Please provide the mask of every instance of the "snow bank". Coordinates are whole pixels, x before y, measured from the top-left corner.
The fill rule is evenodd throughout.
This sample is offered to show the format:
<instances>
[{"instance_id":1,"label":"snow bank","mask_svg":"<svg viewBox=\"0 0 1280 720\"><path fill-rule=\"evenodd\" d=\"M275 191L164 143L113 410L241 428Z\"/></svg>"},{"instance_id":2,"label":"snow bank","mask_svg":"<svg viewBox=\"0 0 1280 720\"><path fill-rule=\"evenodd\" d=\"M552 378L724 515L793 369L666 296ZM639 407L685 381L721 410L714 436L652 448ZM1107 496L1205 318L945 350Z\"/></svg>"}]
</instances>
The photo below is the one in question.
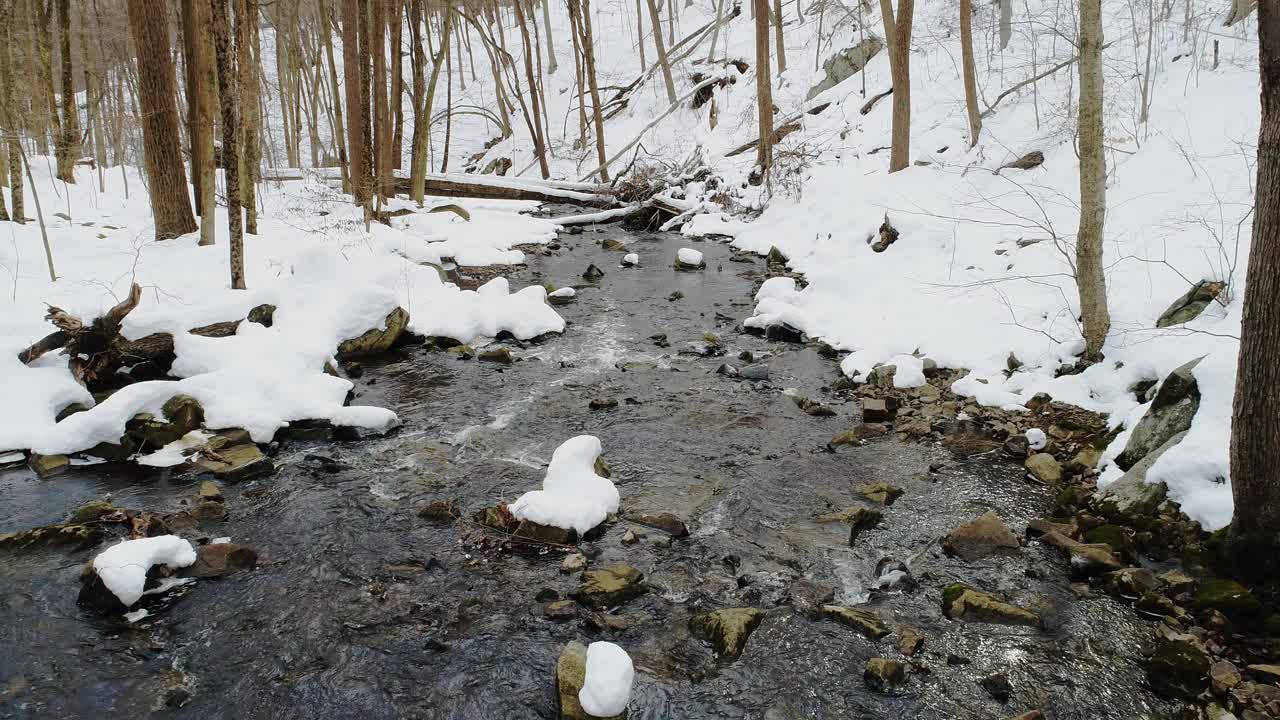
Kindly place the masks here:
<instances>
[{"instance_id":1,"label":"snow bank","mask_svg":"<svg viewBox=\"0 0 1280 720\"><path fill-rule=\"evenodd\" d=\"M634 668L631 658L622 648L612 642L598 641L588 645L584 683L578 697L583 709L594 717L612 717L623 713L627 708L634 679Z\"/></svg>"},{"instance_id":2,"label":"snow bank","mask_svg":"<svg viewBox=\"0 0 1280 720\"><path fill-rule=\"evenodd\" d=\"M515 518L564 529L572 529L583 535L604 521L609 513L617 512L619 504L619 493L612 481L595 474L594 465L602 450L600 441L596 436L580 435L565 442L554 451L543 484L543 489L527 492L507 507Z\"/></svg>"},{"instance_id":3,"label":"snow bank","mask_svg":"<svg viewBox=\"0 0 1280 720\"><path fill-rule=\"evenodd\" d=\"M177 536L165 535L121 542L107 549L95 557L92 564L94 570L105 586L110 591L127 607L131 606L141 598L144 593L147 572L153 565L162 564L174 568L188 567L196 561L196 552L189 542Z\"/></svg>"}]
</instances>

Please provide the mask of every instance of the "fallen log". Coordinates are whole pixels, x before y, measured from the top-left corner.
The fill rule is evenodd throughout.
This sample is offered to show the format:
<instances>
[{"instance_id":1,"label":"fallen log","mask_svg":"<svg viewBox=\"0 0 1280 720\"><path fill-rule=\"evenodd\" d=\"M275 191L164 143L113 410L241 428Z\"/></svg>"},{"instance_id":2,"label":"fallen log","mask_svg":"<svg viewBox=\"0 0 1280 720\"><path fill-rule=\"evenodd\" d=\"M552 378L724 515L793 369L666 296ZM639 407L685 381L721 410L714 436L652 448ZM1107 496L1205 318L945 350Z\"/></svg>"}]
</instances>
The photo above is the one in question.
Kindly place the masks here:
<instances>
[{"instance_id":1,"label":"fallen log","mask_svg":"<svg viewBox=\"0 0 1280 720\"><path fill-rule=\"evenodd\" d=\"M485 180L464 180L427 177L425 184L425 195L442 197L536 201L541 202L565 202L604 208L617 206L617 201L613 196L551 187L540 188L531 185L496 183L490 181L498 179L488 175ZM410 179L395 177L393 187L397 193L409 194L410 189Z\"/></svg>"},{"instance_id":2,"label":"fallen log","mask_svg":"<svg viewBox=\"0 0 1280 720\"><path fill-rule=\"evenodd\" d=\"M879 102L879 101L893 93L893 88L891 87L887 90L873 96L860 108L860 114L865 116L870 113Z\"/></svg>"}]
</instances>

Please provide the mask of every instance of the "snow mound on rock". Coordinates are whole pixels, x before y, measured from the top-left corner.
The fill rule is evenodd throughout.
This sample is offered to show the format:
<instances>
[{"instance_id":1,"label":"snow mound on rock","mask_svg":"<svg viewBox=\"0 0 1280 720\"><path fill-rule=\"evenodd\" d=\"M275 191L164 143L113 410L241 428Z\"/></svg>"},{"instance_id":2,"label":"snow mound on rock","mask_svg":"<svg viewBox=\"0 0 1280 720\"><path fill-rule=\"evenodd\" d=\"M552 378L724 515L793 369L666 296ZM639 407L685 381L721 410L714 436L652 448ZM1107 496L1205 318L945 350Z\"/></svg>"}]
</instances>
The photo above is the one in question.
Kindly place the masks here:
<instances>
[{"instance_id":1,"label":"snow mound on rock","mask_svg":"<svg viewBox=\"0 0 1280 720\"><path fill-rule=\"evenodd\" d=\"M196 561L196 553L190 542L173 534L119 542L96 556L93 561L93 569L106 587L127 607L138 601L144 593L147 572L153 565L162 564L175 568L188 567Z\"/></svg>"},{"instance_id":2,"label":"snow mound on rock","mask_svg":"<svg viewBox=\"0 0 1280 720\"><path fill-rule=\"evenodd\" d=\"M622 714L627 708L634 678L634 667L631 659L624 649L611 642L597 641L588 646L584 682L579 694L579 702L588 714L598 717L612 717Z\"/></svg>"},{"instance_id":3,"label":"snow mound on rock","mask_svg":"<svg viewBox=\"0 0 1280 720\"><path fill-rule=\"evenodd\" d=\"M677 260L684 265L693 266L699 266L703 264L703 254L699 251L688 248L680 248L677 253Z\"/></svg>"},{"instance_id":4,"label":"snow mound on rock","mask_svg":"<svg viewBox=\"0 0 1280 720\"><path fill-rule=\"evenodd\" d=\"M600 441L596 436L582 435L566 441L554 452L543 483L543 489L527 492L508 506L509 512L518 519L585 533L603 522L609 513L617 512L619 504L619 492L611 481L594 473L594 463L603 450Z\"/></svg>"}]
</instances>

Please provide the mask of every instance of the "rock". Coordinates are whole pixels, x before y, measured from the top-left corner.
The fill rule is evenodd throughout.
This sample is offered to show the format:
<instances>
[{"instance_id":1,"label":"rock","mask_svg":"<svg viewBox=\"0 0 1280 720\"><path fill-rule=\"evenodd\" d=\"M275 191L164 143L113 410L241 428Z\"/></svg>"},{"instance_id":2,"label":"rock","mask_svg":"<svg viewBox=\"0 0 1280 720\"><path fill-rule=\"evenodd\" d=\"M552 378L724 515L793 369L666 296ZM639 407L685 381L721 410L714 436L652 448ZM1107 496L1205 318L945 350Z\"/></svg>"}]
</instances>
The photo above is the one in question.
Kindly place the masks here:
<instances>
[{"instance_id":1,"label":"rock","mask_svg":"<svg viewBox=\"0 0 1280 720\"><path fill-rule=\"evenodd\" d=\"M636 534L632 529L626 529L621 538L621 542L625 545L632 545L638 543L642 537Z\"/></svg>"},{"instance_id":2,"label":"rock","mask_svg":"<svg viewBox=\"0 0 1280 720\"><path fill-rule=\"evenodd\" d=\"M198 496L201 501L216 502L223 502L224 498L220 489L215 482L209 480L205 480L200 483Z\"/></svg>"},{"instance_id":3,"label":"rock","mask_svg":"<svg viewBox=\"0 0 1280 720\"><path fill-rule=\"evenodd\" d=\"M1065 519L1060 522L1054 519L1039 518L1029 521L1025 534L1028 537L1036 537L1051 532L1057 532L1068 537L1074 537L1078 531L1073 519Z\"/></svg>"},{"instance_id":4,"label":"rock","mask_svg":"<svg viewBox=\"0 0 1280 720\"><path fill-rule=\"evenodd\" d=\"M690 629L697 635L712 643L718 656L722 658L736 658L740 656L751 633L755 630L765 617L765 610L753 608L729 608L693 616L689 622Z\"/></svg>"},{"instance_id":5,"label":"rock","mask_svg":"<svg viewBox=\"0 0 1280 720\"><path fill-rule=\"evenodd\" d=\"M557 600L545 604L543 607L543 616L547 619L557 621L568 620L577 617L578 612L578 608L575 602L571 600Z\"/></svg>"},{"instance_id":6,"label":"rock","mask_svg":"<svg viewBox=\"0 0 1280 720\"><path fill-rule=\"evenodd\" d=\"M1208 687L1208 674L1210 667L1210 661L1206 652L1191 641L1183 640L1164 641L1146 663L1147 679L1153 690L1160 695L1176 699L1193 700Z\"/></svg>"},{"instance_id":7,"label":"rock","mask_svg":"<svg viewBox=\"0 0 1280 720\"><path fill-rule=\"evenodd\" d=\"M643 574L637 569L627 564L620 564L600 569L583 572L578 590L573 594L577 600L587 606L598 609L618 606L647 592L647 588L643 581Z\"/></svg>"},{"instance_id":8,"label":"rock","mask_svg":"<svg viewBox=\"0 0 1280 720\"><path fill-rule=\"evenodd\" d=\"M1114 524L1108 523L1089 529L1083 533L1083 541L1090 544L1099 545L1106 545L1123 557L1132 557L1134 546L1133 530Z\"/></svg>"},{"instance_id":9,"label":"rock","mask_svg":"<svg viewBox=\"0 0 1280 720\"><path fill-rule=\"evenodd\" d=\"M675 538L683 538L689 536L689 530L684 522L671 513L627 513L626 518L632 522L661 530Z\"/></svg>"},{"instance_id":10,"label":"rock","mask_svg":"<svg viewBox=\"0 0 1280 720\"><path fill-rule=\"evenodd\" d=\"M1091 445L1085 445L1079 449L1068 463L1068 469L1081 473L1088 473L1096 468L1101 457L1101 452L1098 448Z\"/></svg>"},{"instance_id":11,"label":"rock","mask_svg":"<svg viewBox=\"0 0 1280 720\"><path fill-rule=\"evenodd\" d=\"M92 522L99 520L105 516L120 512L120 510L107 501L91 501L82 505L73 511L68 520L68 524L80 524Z\"/></svg>"},{"instance_id":12,"label":"rock","mask_svg":"<svg viewBox=\"0 0 1280 720\"><path fill-rule=\"evenodd\" d=\"M1211 579L1201 582L1193 597L1192 607L1199 611L1216 610L1222 613L1234 623L1246 625L1261 622L1266 614L1265 608L1259 599L1247 588L1236 581L1221 579Z\"/></svg>"},{"instance_id":13,"label":"rock","mask_svg":"<svg viewBox=\"0 0 1280 720\"><path fill-rule=\"evenodd\" d=\"M189 512L190 516L197 521L201 523L207 523L220 522L226 519L228 515L227 509L225 504L221 502L207 501L202 501L195 504Z\"/></svg>"},{"instance_id":14,"label":"rock","mask_svg":"<svg viewBox=\"0 0 1280 720\"><path fill-rule=\"evenodd\" d=\"M1164 380L1146 412L1134 428L1124 449L1116 458L1116 464L1123 470L1129 470L1145 457L1168 443L1170 439L1188 430L1199 407L1200 394L1194 371L1202 358L1196 358L1175 369Z\"/></svg>"},{"instance_id":15,"label":"rock","mask_svg":"<svg viewBox=\"0 0 1280 720\"><path fill-rule=\"evenodd\" d=\"M1201 280L1194 285L1182 296L1173 302L1161 315L1156 323L1156 328L1164 328L1174 325L1187 323L1199 316L1225 289L1225 284L1219 281Z\"/></svg>"},{"instance_id":16,"label":"rock","mask_svg":"<svg viewBox=\"0 0 1280 720\"><path fill-rule=\"evenodd\" d=\"M610 251L626 251L627 247L624 241L614 238L609 238L602 241L601 246L603 250Z\"/></svg>"},{"instance_id":17,"label":"rock","mask_svg":"<svg viewBox=\"0 0 1280 720\"><path fill-rule=\"evenodd\" d=\"M1146 614L1157 618L1161 617L1178 618L1186 614L1184 610L1176 605L1173 601L1163 595L1153 592L1144 592L1133 606L1137 612Z\"/></svg>"},{"instance_id":18,"label":"rock","mask_svg":"<svg viewBox=\"0 0 1280 720\"><path fill-rule=\"evenodd\" d=\"M824 606L834 601L835 593L833 586L819 584L806 578L800 578L791 584L787 591L786 601L798 612L809 617L818 616Z\"/></svg>"},{"instance_id":19,"label":"rock","mask_svg":"<svg viewBox=\"0 0 1280 720\"><path fill-rule=\"evenodd\" d=\"M587 650L586 646L576 641L570 641L562 651L556 664L556 688L559 700L560 720L602 720L588 714L582 707L578 698L585 681ZM604 720L624 720L627 714L625 713Z\"/></svg>"},{"instance_id":20,"label":"rock","mask_svg":"<svg viewBox=\"0 0 1280 720\"><path fill-rule=\"evenodd\" d=\"M716 369L715 374L724 375L728 377L735 378L739 377L739 372L737 368L726 363L727 364L722 364Z\"/></svg>"},{"instance_id":21,"label":"rock","mask_svg":"<svg viewBox=\"0 0 1280 720\"><path fill-rule=\"evenodd\" d=\"M200 578L217 578L243 571L256 569L259 556L255 550L246 546L229 543L199 545L196 549L197 558L195 563L181 572L182 576Z\"/></svg>"},{"instance_id":22,"label":"rock","mask_svg":"<svg viewBox=\"0 0 1280 720\"><path fill-rule=\"evenodd\" d=\"M591 282L595 282L603 278L604 272L599 268L591 263L582 275L583 278Z\"/></svg>"},{"instance_id":23,"label":"rock","mask_svg":"<svg viewBox=\"0 0 1280 720\"><path fill-rule=\"evenodd\" d=\"M906 669L904 664L898 661L886 658L873 657L867 660L864 670L864 681L868 688L881 693L890 693L906 681Z\"/></svg>"},{"instance_id":24,"label":"rock","mask_svg":"<svg viewBox=\"0 0 1280 720\"><path fill-rule=\"evenodd\" d=\"M860 507L853 510L848 519L850 526L849 545L852 546L855 542L857 538L863 531L874 528L881 522L883 515L881 511L867 507Z\"/></svg>"},{"instance_id":25,"label":"rock","mask_svg":"<svg viewBox=\"0 0 1280 720\"><path fill-rule=\"evenodd\" d=\"M891 420L893 415L885 400L880 398L864 398L862 401L862 418L865 423L872 423L887 422Z\"/></svg>"},{"instance_id":26,"label":"rock","mask_svg":"<svg viewBox=\"0 0 1280 720\"><path fill-rule=\"evenodd\" d=\"M684 292L677 290L669 294L668 298L667 298L669 302L673 302L684 298Z\"/></svg>"},{"instance_id":27,"label":"rock","mask_svg":"<svg viewBox=\"0 0 1280 720\"><path fill-rule=\"evenodd\" d=\"M123 604L106 586L96 572L92 571L92 566L88 564L81 576L81 586L76 601L79 606L107 616L118 616L128 611L128 607Z\"/></svg>"},{"instance_id":28,"label":"rock","mask_svg":"<svg viewBox=\"0 0 1280 720\"><path fill-rule=\"evenodd\" d=\"M890 246L896 242L900 235L899 231L892 225L886 213L883 221L878 230L879 239L871 245L871 249L875 252L879 253L884 251Z\"/></svg>"},{"instance_id":29,"label":"rock","mask_svg":"<svg viewBox=\"0 0 1280 720\"><path fill-rule=\"evenodd\" d=\"M1045 159L1044 155L1040 150L1032 151L1009 163L1002 165L1000 169L1013 169L1028 170L1033 169L1042 165Z\"/></svg>"},{"instance_id":30,"label":"rock","mask_svg":"<svg viewBox=\"0 0 1280 720\"><path fill-rule=\"evenodd\" d=\"M1211 689L1218 694L1226 694L1242 682L1242 677L1237 667L1229 661L1219 660L1211 665L1208 673Z\"/></svg>"},{"instance_id":31,"label":"rock","mask_svg":"<svg viewBox=\"0 0 1280 720\"><path fill-rule=\"evenodd\" d=\"M1280 665L1270 664L1252 664L1246 666L1246 670L1259 679L1275 684L1280 682Z\"/></svg>"},{"instance_id":32,"label":"rock","mask_svg":"<svg viewBox=\"0 0 1280 720\"><path fill-rule=\"evenodd\" d=\"M1149 453L1128 469L1124 475L1096 493L1089 504L1100 515L1123 522L1126 518L1148 517L1154 515L1158 506L1166 500L1167 488L1163 483L1146 483L1146 476L1149 470L1163 454L1182 440L1186 432L1176 434L1159 448Z\"/></svg>"},{"instance_id":33,"label":"rock","mask_svg":"<svg viewBox=\"0 0 1280 720\"><path fill-rule=\"evenodd\" d=\"M1109 592L1129 599L1141 597L1145 594L1159 589L1164 583L1151 571L1145 568L1125 568L1104 574L1101 582Z\"/></svg>"},{"instance_id":34,"label":"rock","mask_svg":"<svg viewBox=\"0 0 1280 720\"><path fill-rule=\"evenodd\" d=\"M89 524L67 523L46 526L10 533L0 534L0 548L9 549L18 549L42 547L62 547L72 549L80 549L95 545L105 537L106 533L101 527Z\"/></svg>"},{"instance_id":35,"label":"rock","mask_svg":"<svg viewBox=\"0 0 1280 720\"><path fill-rule=\"evenodd\" d=\"M572 553L565 556L561 563L560 568L561 572L568 573L579 572L585 569L588 565L588 561L584 553Z\"/></svg>"},{"instance_id":36,"label":"rock","mask_svg":"<svg viewBox=\"0 0 1280 720\"><path fill-rule=\"evenodd\" d=\"M870 35L856 45L839 51L826 60L823 65L825 75L819 83L810 88L805 99L810 100L819 94L841 83L861 71L871 59L883 49L885 43L876 35ZM771 248L768 259L771 263L777 248Z\"/></svg>"},{"instance_id":37,"label":"rock","mask_svg":"<svg viewBox=\"0 0 1280 720\"><path fill-rule=\"evenodd\" d=\"M764 334L767 340L797 343L805 343L805 336L802 331L787 323L779 323L765 327Z\"/></svg>"},{"instance_id":38,"label":"rock","mask_svg":"<svg viewBox=\"0 0 1280 720\"><path fill-rule=\"evenodd\" d=\"M832 408L803 396L793 396L792 400L802 411L811 416L818 417L831 417L837 414Z\"/></svg>"},{"instance_id":39,"label":"rock","mask_svg":"<svg viewBox=\"0 0 1280 720\"><path fill-rule=\"evenodd\" d=\"M417 511L417 517L433 523L451 523L461 515L452 501L446 500L436 500L429 503Z\"/></svg>"},{"instance_id":40,"label":"rock","mask_svg":"<svg viewBox=\"0 0 1280 720\"><path fill-rule=\"evenodd\" d=\"M976 590L969 586L961 583L956 583L946 587L943 592L942 610L945 616L953 620L973 621L1007 625L1022 625L1036 627L1040 626L1040 617L1031 611L1006 602L991 594Z\"/></svg>"},{"instance_id":41,"label":"rock","mask_svg":"<svg viewBox=\"0 0 1280 720\"><path fill-rule=\"evenodd\" d=\"M220 480L233 483L274 473L276 469L272 461L263 454L255 444L248 443L240 445L234 445L201 454L194 464L198 470L211 473Z\"/></svg>"},{"instance_id":42,"label":"rock","mask_svg":"<svg viewBox=\"0 0 1280 720\"><path fill-rule=\"evenodd\" d=\"M576 530L545 525L527 520L521 520L513 533L513 538L538 545L553 545L570 546L576 544L578 537Z\"/></svg>"},{"instance_id":43,"label":"rock","mask_svg":"<svg viewBox=\"0 0 1280 720\"><path fill-rule=\"evenodd\" d=\"M1049 532L1039 537L1040 541L1057 548L1068 556L1073 577L1089 577L1118 570L1124 567L1124 563L1113 554L1109 545L1101 544L1085 544L1055 532Z\"/></svg>"},{"instance_id":44,"label":"rock","mask_svg":"<svg viewBox=\"0 0 1280 720\"><path fill-rule=\"evenodd\" d=\"M883 483L871 483L863 485L859 488L859 492L866 500L888 506L893 504L904 492L901 488Z\"/></svg>"},{"instance_id":45,"label":"rock","mask_svg":"<svg viewBox=\"0 0 1280 720\"><path fill-rule=\"evenodd\" d=\"M43 455L32 452L28 458L28 466L41 478L47 478L59 474L67 469L70 465L70 459L65 455Z\"/></svg>"},{"instance_id":46,"label":"rock","mask_svg":"<svg viewBox=\"0 0 1280 720\"><path fill-rule=\"evenodd\" d=\"M481 350L477 356L480 361L491 362L508 365L512 364L514 359L510 349L504 346Z\"/></svg>"},{"instance_id":47,"label":"rock","mask_svg":"<svg viewBox=\"0 0 1280 720\"><path fill-rule=\"evenodd\" d=\"M921 649L927 637L921 632L913 628L903 626L898 628L898 638L895 645L898 651L905 656L910 657L914 656Z\"/></svg>"},{"instance_id":48,"label":"rock","mask_svg":"<svg viewBox=\"0 0 1280 720\"><path fill-rule=\"evenodd\" d=\"M694 271L703 269L707 266L701 252L687 248L681 248L677 253L673 266L677 271Z\"/></svg>"},{"instance_id":49,"label":"rock","mask_svg":"<svg viewBox=\"0 0 1280 720\"><path fill-rule=\"evenodd\" d=\"M608 409L614 409L618 407L618 401L614 398L598 398L590 400L587 407L592 411L596 411Z\"/></svg>"},{"instance_id":50,"label":"rock","mask_svg":"<svg viewBox=\"0 0 1280 720\"><path fill-rule=\"evenodd\" d=\"M1016 537L993 511L988 511L974 520L959 526L944 538L942 542L943 551L948 555L954 556L970 562L995 555L1014 555L1019 551L1020 546Z\"/></svg>"},{"instance_id":51,"label":"rock","mask_svg":"<svg viewBox=\"0 0 1280 720\"><path fill-rule=\"evenodd\" d=\"M386 316L383 328L373 328L355 338L344 340L339 344L336 355L339 360L385 352L393 347L409 323L409 313L401 307L397 307Z\"/></svg>"},{"instance_id":52,"label":"rock","mask_svg":"<svg viewBox=\"0 0 1280 720\"><path fill-rule=\"evenodd\" d=\"M766 264L773 272L775 268L782 272L785 272L786 258L784 254L775 246L771 246L769 251L766 256Z\"/></svg>"},{"instance_id":53,"label":"rock","mask_svg":"<svg viewBox=\"0 0 1280 720\"><path fill-rule=\"evenodd\" d=\"M1006 674L997 672L982 678L978 683L991 697L999 702L1004 703L1008 701L1012 693L1012 686Z\"/></svg>"},{"instance_id":54,"label":"rock","mask_svg":"<svg viewBox=\"0 0 1280 720\"><path fill-rule=\"evenodd\" d=\"M770 379L770 373L768 365L758 364L746 366L739 371L739 377L746 380L757 381L766 381Z\"/></svg>"},{"instance_id":55,"label":"rock","mask_svg":"<svg viewBox=\"0 0 1280 720\"><path fill-rule=\"evenodd\" d=\"M844 606L826 605L821 608L821 617L832 620L855 630L873 640L878 640L889 634L890 630L879 616L874 611Z\"/></svg>"},{"instance_id":56,"label":"rock","mask_svg":"<svg viewBox=\"0 0 1280 720\"><path fill-rule=\"evenodd\" d=\"M466 360L474 357L475 351L470 345L463 344L459 344L446 349L446 352L453 354L460 360Z\"/></svg>"},{"instance_id":57,"label":"rock","mask_svg":"<svg viewBox=\"0 0 1280 720\"><path fill-rule=\"evenodd\" d=\"M191 431L199 428L203 425L205 416L203 408L199 401L188 395L180 394L174 396L164 403L162 407L164 418L176 429L178 438Z\"/></svg>"},{"instance_id":58,"label":"rock","mask_svg":"<svg viewBox=\"0 0 1280 720\"><path fill-rule=\"evenodd\" d=\"M567 287L548 292L546 299L549 304L555 306L562 306L575 302L577 293L574 288Z\"/></svg>"},{"instance_id":59,"label":"rock","mask_svg":"<svg viewBox=\"0 0 1280 720\"><path fill-rule=\"evenodd\" d=\"M1058 461L1050 453L1036 453L1026 459L1024 466L1029 473L1044 484L1055 484L1062 479L1062 468Z\"/></svg>"}]
</instances>

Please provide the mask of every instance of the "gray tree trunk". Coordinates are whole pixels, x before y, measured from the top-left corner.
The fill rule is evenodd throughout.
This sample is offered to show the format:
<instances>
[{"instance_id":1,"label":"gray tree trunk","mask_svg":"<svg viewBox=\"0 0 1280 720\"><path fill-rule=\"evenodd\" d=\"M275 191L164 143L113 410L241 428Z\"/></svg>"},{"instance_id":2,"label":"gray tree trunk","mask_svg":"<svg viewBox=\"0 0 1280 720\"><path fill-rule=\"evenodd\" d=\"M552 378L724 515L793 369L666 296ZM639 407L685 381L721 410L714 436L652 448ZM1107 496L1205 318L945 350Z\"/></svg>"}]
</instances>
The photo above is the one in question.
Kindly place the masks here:
<instances>
[{"instance_id":1,"label":"gray tree trunk","mask_svg":"<svg viewBox=\"0 0 1280 720\"><path fill-rule=\"evenodd\" d=\"M1090 360L1100 359L1103 344L1110 327L1103 267L1103 232L1105 220L1105 174L1103 100L1101 0L1081 0L1079 24L1080 59L1079 63L1080 89L1078 125L1080 165L1080 214L1076 245L1076 275L1086 348L1085 357Z\"/></svg>"}]
</instances>

